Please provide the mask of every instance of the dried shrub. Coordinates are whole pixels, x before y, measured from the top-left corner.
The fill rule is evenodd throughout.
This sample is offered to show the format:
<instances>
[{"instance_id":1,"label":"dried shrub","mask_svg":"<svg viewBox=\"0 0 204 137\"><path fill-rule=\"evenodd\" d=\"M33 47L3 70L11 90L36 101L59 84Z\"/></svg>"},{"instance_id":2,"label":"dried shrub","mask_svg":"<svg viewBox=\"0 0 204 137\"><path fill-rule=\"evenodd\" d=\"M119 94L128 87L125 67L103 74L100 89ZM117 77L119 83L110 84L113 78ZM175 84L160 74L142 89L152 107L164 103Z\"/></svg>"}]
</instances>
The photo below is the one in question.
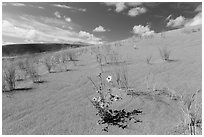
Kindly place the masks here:
<instances>
[{"instance_id":1,"label":"dried shrub","mask_svg":"<svg viewBox=\"0 0 204 137\"><path fill-rule=\"evenodd\" d=\"M24 59L22 59L17 62L17 66L18 66L20 70L24 72L24 77L28 77L32 79L31 80L35 83L39 83L40 81L40 76L37 71L36 68L35 63L36 65L36 59L34 58L35 59L31 58L27 58L23 60Z\"/></svg>"},{"instance_id":2,"label":"dried shrub","mask_svg":"<svg viewBox=\"0 0 204 137\"><path fill-rule=\"evenodd\" d=\"M51 56L46 56L48 57L45 57L44 63L49 73L51 73L51 70L54 65L52 61Z\"/></svg>"},{"instance_id":3,"label":"dried shrub","mask_svg":"<svg viewBox=\"0 0 204 137\"><path fill-rule=\"evenodd\" d=\"M12 62L3 62L6 63L3 67L2 80L3 81L2 84L2 88L3 92L7 91L11 91L15 89L16 87L16 68L14 63Z\"/></svg>"},{"instance_id":4,"label":"dried shrub","mask_svg":"<svg viewBox=\"0 0 204 137\"><path fill-rule=\"evenodd\" d=\"M155 91L155 84L153 83L155 79L154 75L152 73L148 73L148 74L145 78L146 89L147 88L149 90Z\"/></svg>"},{"instance_id":5,"label":"dried shrub","mask_svg":"<svg viewBox=\"0 0 204 137\"><path fill-rule=\"evenodd\" d=\"M71 50L67 51L67 56L69 57L69 61L76 61L77 59L77 58L76 54L74 50Z\"/></svg>"},{"instance_id":6,"label":"dried shrub","mask_svg":"<svg viewBox=\"0 0 204 137\"><path fill-rule=\"evenodd\" d=\"M128 75L127 71L128 73L126 66L117 66L119 67L115 67L114 70L114 74L113 74L117 84L119 88L126 89L128 89L129 85L128 79Z\"/></svg>"},{"instance_id":7,"label":"dried shrub","mask_svg":"<svg viewBox=\"0 0 204 137\"><path fill-rule=\"evenodd\" d=\"M151 62L152 56L147 56L146 59L146 63L149 65L151 65L150 60Z\"/></svg>"},{"instance_id":8,"label":"dried shrub","mask_svg":"<svg viewBox=\"0 0 204 137\"><path fill-rule=\"evenodd\" d=\"M28 75L31 79L33 82L34 83L40 83L41 82L40 77L40 76L37 71L34 64L31 62L30 62L29 66L26 71Z\"/></svg>"},{"instance_id":9,"label":"dried shrub","mask_svg":"<svg viewBox=\"0 0 204 137\"><path fill-rule=\"evenodd\" d=\"M163 47L165 48L159 49L160 55L162 59L162 60L167 61L171 60L168 58L170 58L171 50L170 51L167 47Z\"/></svg>"}]
</instances>

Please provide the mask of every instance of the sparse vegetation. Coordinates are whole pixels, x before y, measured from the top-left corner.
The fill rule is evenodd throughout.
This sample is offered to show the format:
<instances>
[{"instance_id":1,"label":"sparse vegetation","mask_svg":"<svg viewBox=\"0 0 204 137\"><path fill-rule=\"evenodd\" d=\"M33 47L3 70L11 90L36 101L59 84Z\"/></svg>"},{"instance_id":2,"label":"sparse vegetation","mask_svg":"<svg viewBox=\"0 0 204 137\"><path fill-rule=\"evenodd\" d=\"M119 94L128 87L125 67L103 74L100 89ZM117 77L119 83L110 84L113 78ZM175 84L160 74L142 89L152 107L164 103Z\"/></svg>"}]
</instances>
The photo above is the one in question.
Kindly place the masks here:
<instances>
[{"instance_id":1,"label":"sparse vegetation","mask_svg":"<svg viewBox=\"0 0 204 137\"><path fill-rule=\"evenodd\" d=\"M89 99L94 107L98 110L97 111L96 116L97 114L100 118L97 123L97 124L102 125L107 125L101 129L104 131L108 132L109 125L110 126L118 126L118 127L123 129L127 128L130 121L134 119L134 123L143 122L138 118L135 117L143 113L142 112L142 111L137 109L131 110L133 111L128 111L124 109L118 110L113 110L111 107L112 104L122 99L122 97L121 96L117 94L113 94L113 87L105 84L102 79L102 74L101 72L98 76L100 82L98 86L93 81L91 78L89 78L97 90L96 92L100 95L96 97L93 97L92 101L91 99ZM110 76L109 75L106 79L109 84L113 83L112 81L112 77ZM120 90L120 88L116 89L119 90Z\"/></svg>"},{"instance_id":2,"label":"sparse vegetation","mask_svg":"<svg viewBox=\"0 0 204 137\"><path fill-rule=\"evenodd\" d=\"M67 51L67 56L68 56L70 61L76 61L76 56L75 52L70 50L71 51Z\"/></svg>"},{"instance_id":3,"label":"sparse vegetation","mask_svg":"<svg viewBox=\"0 0 204 137\"><path fill-rule=\"evenodd\" d=\"M3 83L2 81L2 86L3 92L10 91L14 90L16 87L16 69L14 63L10 62L4 62L5 64L4 63L5 67L4 65L3 70L2 79Z\"/></svg>"},{"instance_id":4,"label":"sparse vegetation","mask_svg":"<svg viewBox=\"0 0 204 137\"><path fill-rule=\"evenodd\" d=\"M133 47L135 50L138 49L136 45L133 46Z\"/></svg>"},{"instance_id":5,"label":"sparse vegetation","mask_svg":"<svg viewBox=\"0 0 204 137\"><path fill-rule=\"evenodd\" d=\"M118 87L122 89L128 89L129 87L128 76L128 72L126 66L118 66L120 67L115 67L114 70L114 74L113 75L116 81Z\"/></svg>"},{"instance_id":6,"label":"sparse vegetation","mask_svg":"<svg viewBox=\"0 0 204 137\"><path fill-rule=\"evenodd\" d=\"M108 58L109 56L109 60L108 64L112 64L117 65L120 63L121 63L120 55L115 51L113 51L109 54Z\"/></svg>"},{"instance_id":7,"label":"sparse vegetation","mask_svg":"<svg viewBox=\"0 0 204 137\"><path fill-rule=\"evenodd\" d=\"M29 76L33 82L34 83L40 83L41 82L40 77L40 76L36 70L35 65L31 62L28 67L26 71Z\"/></svg>"},{"instance_id":8,"label":"sparse vegetation","mask_svg":"<svg viewBox=\"0 0 204 137\"><path fill-rule=\"evenodd\" d=\"M146 89L147 88L149 90L155 91L155 87L154 80L155 78L153 73L148 73L148 74L145 78Z\"/></svg>"},{"instance_id":9,"label":"sparse vegetation","mask_svg":"<svg viewBox=\"0 0 204 137\"><path fill-rule=\"evenodd\" d=\"M54 66L50 56L49 56L45 57L45 58L44 62L47 69L50 74L51 72L51 70L53 66Z\"/></svg>"},{"instance_id":10,"label":"sparse vegetation","mask_svg":"<svg viewBox=\"0 0 204 137\"><path fill-rule=\"evenodd\" d=\"M162 59L162 60L166 61L170 61L170 58L171 50L166 47L161 48L163 49L159 49L160 55Z\"/></svg>"},{"instance_id":11,"label":"sparse vegetation","mask_svg":"<svg viewBox=\"0 0 204 137\"><path fill-rule=\"evenodd\" d=\"M147 56L146 59L146 63L149 65L151 65L151 62L150 62L152 58L152 56Z\"/></svg>"},{"instance_id":12,"label":"sparse vegetation","mask_svg":"<svg viewBox=\"0 0 204 137\"><path fill-rule=\"evenodd\" d=\"M96 60L100 67L102 73L103 71L103 55L99 53L100 54L96 54Z\"/></svg>"}]
</instances>

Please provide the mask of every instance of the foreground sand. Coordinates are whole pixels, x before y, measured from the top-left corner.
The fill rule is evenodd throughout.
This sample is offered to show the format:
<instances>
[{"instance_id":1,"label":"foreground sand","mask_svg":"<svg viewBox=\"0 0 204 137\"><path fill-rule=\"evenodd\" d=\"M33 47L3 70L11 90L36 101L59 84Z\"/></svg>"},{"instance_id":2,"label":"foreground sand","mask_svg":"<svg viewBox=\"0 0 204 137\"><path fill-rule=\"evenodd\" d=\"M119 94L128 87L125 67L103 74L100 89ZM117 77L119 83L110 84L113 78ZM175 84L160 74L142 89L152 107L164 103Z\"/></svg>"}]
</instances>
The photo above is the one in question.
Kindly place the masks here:
<instances>
[{"instance_id":1,"label":"foreground sand","mask_svg":"<svg viewBox=\"0 0 204 137\"><path fill-rule=\"evenodd\" d=\"M33 89L29 90L21 90L10 93L2 93L2 127L3 134L168 134L170 129L182 120L181 111L178 106L176 101L165 98L159 98L154 100L150 98L132 98L125 107L127 109L139 108L143 110L144 114L142 117L143 122L138 124L133 124L127 129L122 130L115 127L110 127L108 132L101 132L101 126L96 124L98 117L95 115L96 111L88 99L96 94L91 83L87 78L87 76L91 76L93 78L98 75L100 69L96 62L95 56L88 53L79 57L79 60L76 66L72 65L71 71L48 74L44 74L42 77L45 82L41 84L25 84ZM178 94L187 95L192 93L196 90L202 88L202 76L201 78L202 70L202 42L201 31L188 34L177 31L166 32L166 38L161 38L159 35L152 39L141 40L134 44L131 42L124 42L123 46L115 48L127 62L128 75L130 86L138 90L145 90L145 77L150 72L155 75L155 82L159 84L168 83L168 86L178 92ZM166 46L173 51L172 52L170 57L173 61L168 63L161 61L158 48L164 47L162 46ZM107 75L109 75L113 66L108 65L103 68L107 71ZM151 65L147 65L145 58L152 55ZM132 48L136 45L137 49Z\"/></svg>"}]
</instances>

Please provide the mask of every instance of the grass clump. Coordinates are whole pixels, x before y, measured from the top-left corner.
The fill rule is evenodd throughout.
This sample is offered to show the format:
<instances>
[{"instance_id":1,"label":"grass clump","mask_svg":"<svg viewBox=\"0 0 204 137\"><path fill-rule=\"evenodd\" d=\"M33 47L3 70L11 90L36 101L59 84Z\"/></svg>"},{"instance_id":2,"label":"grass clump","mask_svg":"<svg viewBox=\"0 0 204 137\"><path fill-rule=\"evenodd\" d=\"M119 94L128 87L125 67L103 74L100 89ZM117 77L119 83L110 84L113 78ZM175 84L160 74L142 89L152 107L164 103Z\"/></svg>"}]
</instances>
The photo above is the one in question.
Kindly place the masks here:
<instances>
[{"instance_id":1,"label":"grass clump","mask_svg":"<svg viewBox=\"0 0 204 137\"><path fill-rule=\"evenodd\" d=\"M170 61L170 59L171 49L170 51L167 47L163 47L165 48L159 49L160 55L162 59L162 60L166 61Z\"/></svg>"},{"instance_id":2,"label":"grass clump","mask_svg":"<svg viewBox=\"0 0 204 137\"><path fill-rule=\"evenodd\" d=\"M129 85L128 78L127 68L124 66L118 66L120 67L115 67L114 70L114 76L118 87L122 89L128 89Z\"/></svg>"},{"instance_id":3,"label":"grass clump","mask_svg":"<svg viewBox=\"0 0 204 137\"><path fill-rule=\"evenodd\" d=\"M44 63L49 73L51 73L51 70L54 65L54 62L53 64L51 56L46 56L48 57L45 57Z\"/></svg>"},{"instance_id":4,"label":"grass clump","mask_svg":"<svg viewBox=\"0 0 204 137\"><path fill-rule=\"evenodd\" d=\"M151 62L152 56L147 56L145 60L148 65L151 65Z\"/></svg>"},{"instance_id":5,"label":"grass clump","mask_svg":"<svg viewBox=\"0 0 204 137\"><path fill-rule=\"evenodd\" d=\"M40 83L41 82L40 77L40 76L37 71L34 64L31 62L28 67L26 71L27 73L31 79L33 83Z\"/></svg>"},{"instance_id":6,"label":"grass clump","mask_svg":"<svg viewBox=\"0 0 204 137\"><path fill-rule=\"evenodd\" d=\"M13 62L3 62L6 63L5 66L3 66L2 82L2 90L3 92L10 91L14 90L16 87L16 68Z\"/></svg>"},{"instance_id":7,"label":"grass clump","mask_svg":"<svg viewBox=\"0 0 204 137\"><path fill-rule=\"evenodd\" d=\"M41 82L40 77L40 76L37 71L36 67L37 63L36 62L36 58L32 59L34 58L25 58L27 59L22 60L24 59L19 59L21 60L17 61L17 65L21 72L22 74L23 72L24 78L25 80L27 77L31 79L33 83L39 83Z\"/></svg>"}]
</instances>

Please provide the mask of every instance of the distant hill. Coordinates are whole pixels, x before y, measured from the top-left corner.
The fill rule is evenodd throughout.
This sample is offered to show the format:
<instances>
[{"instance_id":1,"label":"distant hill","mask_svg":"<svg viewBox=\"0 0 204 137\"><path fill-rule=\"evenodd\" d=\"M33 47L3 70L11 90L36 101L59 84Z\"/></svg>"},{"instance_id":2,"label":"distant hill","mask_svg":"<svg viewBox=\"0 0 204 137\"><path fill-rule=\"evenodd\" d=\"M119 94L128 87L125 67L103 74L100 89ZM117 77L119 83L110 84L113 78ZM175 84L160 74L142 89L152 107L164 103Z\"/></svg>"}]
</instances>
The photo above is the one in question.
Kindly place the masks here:
<instances>
[{"instance_id":1,"label":"distant hill","mask_svg":"<svg viewBox=\"0 0 204 137\"><path fill-rule=\"evenodd\" d=\"M56 51L67 48L75 48L84 46L88 46L88 44L79 43L75 44L53 43L34 43L30 44L10 44L2 46L2 56L15 56L27 54L32 54L46 52L52 51Z\"/></svg>"}]
</instances>

